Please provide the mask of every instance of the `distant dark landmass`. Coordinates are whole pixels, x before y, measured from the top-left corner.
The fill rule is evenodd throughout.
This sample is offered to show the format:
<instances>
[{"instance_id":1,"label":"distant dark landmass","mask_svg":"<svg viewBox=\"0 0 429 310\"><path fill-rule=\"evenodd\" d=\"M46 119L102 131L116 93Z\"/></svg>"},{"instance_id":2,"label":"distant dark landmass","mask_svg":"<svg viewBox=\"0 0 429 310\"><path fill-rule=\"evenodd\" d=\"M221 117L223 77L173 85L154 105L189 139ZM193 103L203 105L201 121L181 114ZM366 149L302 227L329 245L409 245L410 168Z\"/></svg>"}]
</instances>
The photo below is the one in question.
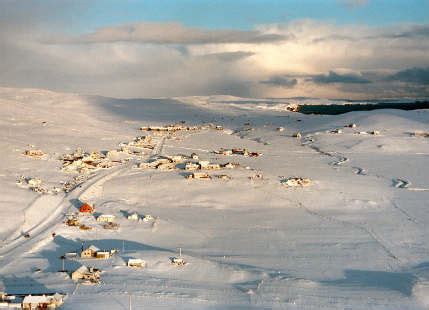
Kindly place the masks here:
<instances>
[{"instance_id":1,"label":"distant dark landmass","mask_svg":"<svg viewBox=\"0 0 429 310\"><path fill-rule=\"evenodd\" d=\"M366 103L367 104L359 103L341 104L319 105L298 105L298 112L305 114L334 115L342 114L355 111L367 111L379 109L391 109L410 110L425 109L429 109L429 101L417 101L413 102L388 102Z\"/></svg>"}]
</instances>

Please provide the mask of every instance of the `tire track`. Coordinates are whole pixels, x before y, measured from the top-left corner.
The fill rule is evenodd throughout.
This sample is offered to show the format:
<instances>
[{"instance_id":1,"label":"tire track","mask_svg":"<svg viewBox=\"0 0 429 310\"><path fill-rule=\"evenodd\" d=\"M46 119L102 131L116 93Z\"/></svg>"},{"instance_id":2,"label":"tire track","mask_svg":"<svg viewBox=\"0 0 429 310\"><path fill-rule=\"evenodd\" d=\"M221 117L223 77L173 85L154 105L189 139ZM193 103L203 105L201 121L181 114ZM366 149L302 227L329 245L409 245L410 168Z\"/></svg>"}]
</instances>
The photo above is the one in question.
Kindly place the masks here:
<instances>
[{"instance_id":1,"label":"tire track","mask_svg":"<svg viewBox=\"0 0 429 310\"><path fill-rule=\"evenodd\" d=\"M16 261L16 258L21 256L27 252L38 243L49 237L52 231L59 225L61 225L66 215L74 206L71 205L70 200L74 199L78 199L94 188L99 186L112 178L118 174L123 173L132 167L133 163L129 163L125 165L111 168L107 172L96 175L86 181L82 184L63 196L60 202L56 206L54 211L41 223L32 229L31 228L32 235L29 239L25 239L23 236L3 246L0 250L0 270L3 270L7 266ZM154 149L154 153L159 155L162 151L165 140L165 137L163 137ZM34 202L38 202L37 198Z\"/></svg>"},{"instance_id":2,"label":"tire track","mask_svg":"<svg viewBox=\"0 0 429 310\"><path fill-rule=\"evenodd\" d=\"M398 265L402 263L398 256L393 253L385 243L373 230L368 227L364 225L363 226L359 225L349 222L337 219L329 216L323 215L306 207L302 203L298 202L298 207L302 209L309 214L317 217L324 220L342 225L345 227L349 227L360 230L369 235L372 240L381 247L388 257L392 258Z\"/></svg>"}]
</instances>

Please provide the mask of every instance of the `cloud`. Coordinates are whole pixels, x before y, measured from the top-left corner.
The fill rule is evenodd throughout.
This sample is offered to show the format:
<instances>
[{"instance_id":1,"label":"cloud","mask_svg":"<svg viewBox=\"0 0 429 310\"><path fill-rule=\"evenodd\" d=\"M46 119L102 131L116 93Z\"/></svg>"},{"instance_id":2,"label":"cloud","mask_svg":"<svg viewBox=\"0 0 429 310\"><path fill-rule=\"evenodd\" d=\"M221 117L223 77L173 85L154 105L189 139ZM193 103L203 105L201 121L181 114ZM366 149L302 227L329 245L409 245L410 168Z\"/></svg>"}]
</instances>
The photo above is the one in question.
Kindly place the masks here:
<instances>
[{"instance_id":1,"label":"cloud","mask_svg":"<svg viewBox=\"0 0 429 310\"><path fill-rule=\"evenodd\" d=\"M316 75L310 78L311 81L318 84L344 83L349 84L367 84L371 83L371 81L358 75L354 74L340 74L333 71L329 71L329 73L325 75Z\"/></svg>"},{"instance_id":2,"label":"cloud","mask_svg":"<svg viewBox=\"0 0 429 310\"><path fill-rule=\"evenodd\" d=\"M359 41L361 42L377 40L405 39L429 39L429 25L399 25L395 27L388 27L377 29L366 28L368 29L361 28L361 32L345 34L334 34L322 37L318 37L312 40L315 43L330 41L344 41L355 42Z\"/></svg>"},{"instance_id":3,"label":"cloud","mask_svg":"<svg viewBox=\"0 0 429 310\"><path fill-rule=\"evenodd\" d=\"M71 22L76 14L84 9L84 1L66 1L60 3L69 3L59 16L53 16L49 5L56 5L54 0L30 1L31 6L17 5L17 0L0 1L0 86L48 88L54 90L127 98L134 97L157 97L224 94L248 97L283 97L306 96L330 98L367 98L397 96L427 96L429 90L421 72L413 78L409 68L426 68L429 61L429 40L425 39L429 31L429 24L397 25L381 27L338 25L310 20L295 21L283 24L257 25L254 30L211 30L187 27L173 23L137 23L134 29L129 25L106 27L89 34L80 34L74 29L74 37L70 36ZM29 14L34 3L35 14Z\"/></svg>"},{"instance_id":4,"label":"cloud","mask_svg":"<svg viewBox=\"0 0 429 310\"><path fill-rule=\"evenodd\" d=\"M260 81L260 83L270 85L270 86L283 87L287 88L294 87L297 83L298 82L296 78L292 78L285 76L273 76L266 80Z\"/></svg>"},{"instance_id":5,"label":"cloud","mask_svg":"<svg viewBox=\"0 0 429 310\"><path fill-rule=\"evenodd\" d=\"M391 81L397 81L416 84L429 85L429 67L421 68L413 67L415 68L411 68L399 71L392 75L388 76L386 80Z\"/></svg>"},{"instance_id":6,"label":"cloud","mask_svg":"<svg viewBox=\"0 0 429 310\"><path fill-rule=\"evenodd\" d=\"M92 33L83 35L77 38L67 39L51 39L53 43L61 43L65 42L78 43L87 43L85 44L95 43L133 42L151 44L208 44L237 43L256 44L276 42L287 40L288 36L280 34L261 33L260 31L248 30L250 31L225 29L226 30L210 30L188 27L178 23L155 23L144 22L134 24L106 27L99 29Z\"/></svg>"}]
</instances>

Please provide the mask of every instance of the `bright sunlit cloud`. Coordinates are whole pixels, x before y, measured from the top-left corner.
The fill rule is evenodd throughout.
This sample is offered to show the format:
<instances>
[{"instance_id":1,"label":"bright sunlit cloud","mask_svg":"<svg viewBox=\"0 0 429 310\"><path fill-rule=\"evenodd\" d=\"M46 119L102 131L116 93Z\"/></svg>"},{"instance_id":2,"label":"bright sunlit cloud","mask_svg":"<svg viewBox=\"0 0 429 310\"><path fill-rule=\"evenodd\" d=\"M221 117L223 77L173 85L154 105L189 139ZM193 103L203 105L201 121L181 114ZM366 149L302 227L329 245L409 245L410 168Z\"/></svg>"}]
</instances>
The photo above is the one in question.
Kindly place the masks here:
<instances>
[{"instance_id":1,"label":"bright sunlit cloud","mask_svg":"<svg viewBox=\"0 0 429 310\"><path fill-rule=\"evenodd\" d=\"M294 96L355 98L408 96L412 97L429 96L429 23L397 23L389 25L342 24L306 18L284 22L254 24L251 29L238 29L225 27L207 28L186 25L180 21L153 22L144 20L137 22L109 25L92 30L75 32L67 31L68 11L85 10L85 4L81 2L64 2L69 6L61 10L64 19L49 17L49 12L42 9L47 2L31 1L36 10L34 15L24 9L15 0L0 3L0 47L2 54L0 61L0 85L9 86L46 88L59 90L119 97L150 97L221 94L258 97L285 97ZM338 6L346 5L356 7L369 6L371 1L337 1Z\"/></svg>"}]
</instances>

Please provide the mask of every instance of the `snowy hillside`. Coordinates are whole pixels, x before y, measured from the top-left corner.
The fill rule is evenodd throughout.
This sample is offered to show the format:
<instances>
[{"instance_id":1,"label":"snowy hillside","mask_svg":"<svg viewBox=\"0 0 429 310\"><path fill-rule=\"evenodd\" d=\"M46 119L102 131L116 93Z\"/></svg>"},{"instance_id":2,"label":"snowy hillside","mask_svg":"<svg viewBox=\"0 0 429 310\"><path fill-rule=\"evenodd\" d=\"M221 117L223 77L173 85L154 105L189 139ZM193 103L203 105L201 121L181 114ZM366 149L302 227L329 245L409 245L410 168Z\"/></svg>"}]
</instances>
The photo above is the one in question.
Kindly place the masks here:
<instances>
[{"instance_id":1,"label":"snowy hillside","mask_svg":"<svg viewBox=\"0 0 429 310\"><path fill-rule=\"evenodd\" d=\"M429 306L429 137L429 110L404 111L387 109L338 115L306 115L289 111L288 104L299 104L300 100L253 100L226 96L149 99L119 99L56 93L42 90L0 88L0 290L10 294L36 294L57 292L67 294L63 309L128 309L130 302L133 309L424 309ZM101 269L100 282L92 285L71 279L69 274L82 265ZM107 259L79 258L81 248L92 245L103 250L118 249L118 253ZM103 214L113 216L118 229L107 228L96 217ZM126 265L130 258L143 259L147 265L143 268L131 268ZM157 130L171 124L179 124L172 132L140 130L155 125ZM94 214L77 214L83 202L95 207ZM64 259L66 272L62 272L61 256L74 251L78 256ZM70 217L78 220L82 228L64 224ZM181 258L187 263L181 267L172 263L172 258ZM292 178L303 178L310 183L296 186ZM197 179L205 173L210 179ZM136 212L138 219L127 218Z\"/></svg>"}]
</instances>

